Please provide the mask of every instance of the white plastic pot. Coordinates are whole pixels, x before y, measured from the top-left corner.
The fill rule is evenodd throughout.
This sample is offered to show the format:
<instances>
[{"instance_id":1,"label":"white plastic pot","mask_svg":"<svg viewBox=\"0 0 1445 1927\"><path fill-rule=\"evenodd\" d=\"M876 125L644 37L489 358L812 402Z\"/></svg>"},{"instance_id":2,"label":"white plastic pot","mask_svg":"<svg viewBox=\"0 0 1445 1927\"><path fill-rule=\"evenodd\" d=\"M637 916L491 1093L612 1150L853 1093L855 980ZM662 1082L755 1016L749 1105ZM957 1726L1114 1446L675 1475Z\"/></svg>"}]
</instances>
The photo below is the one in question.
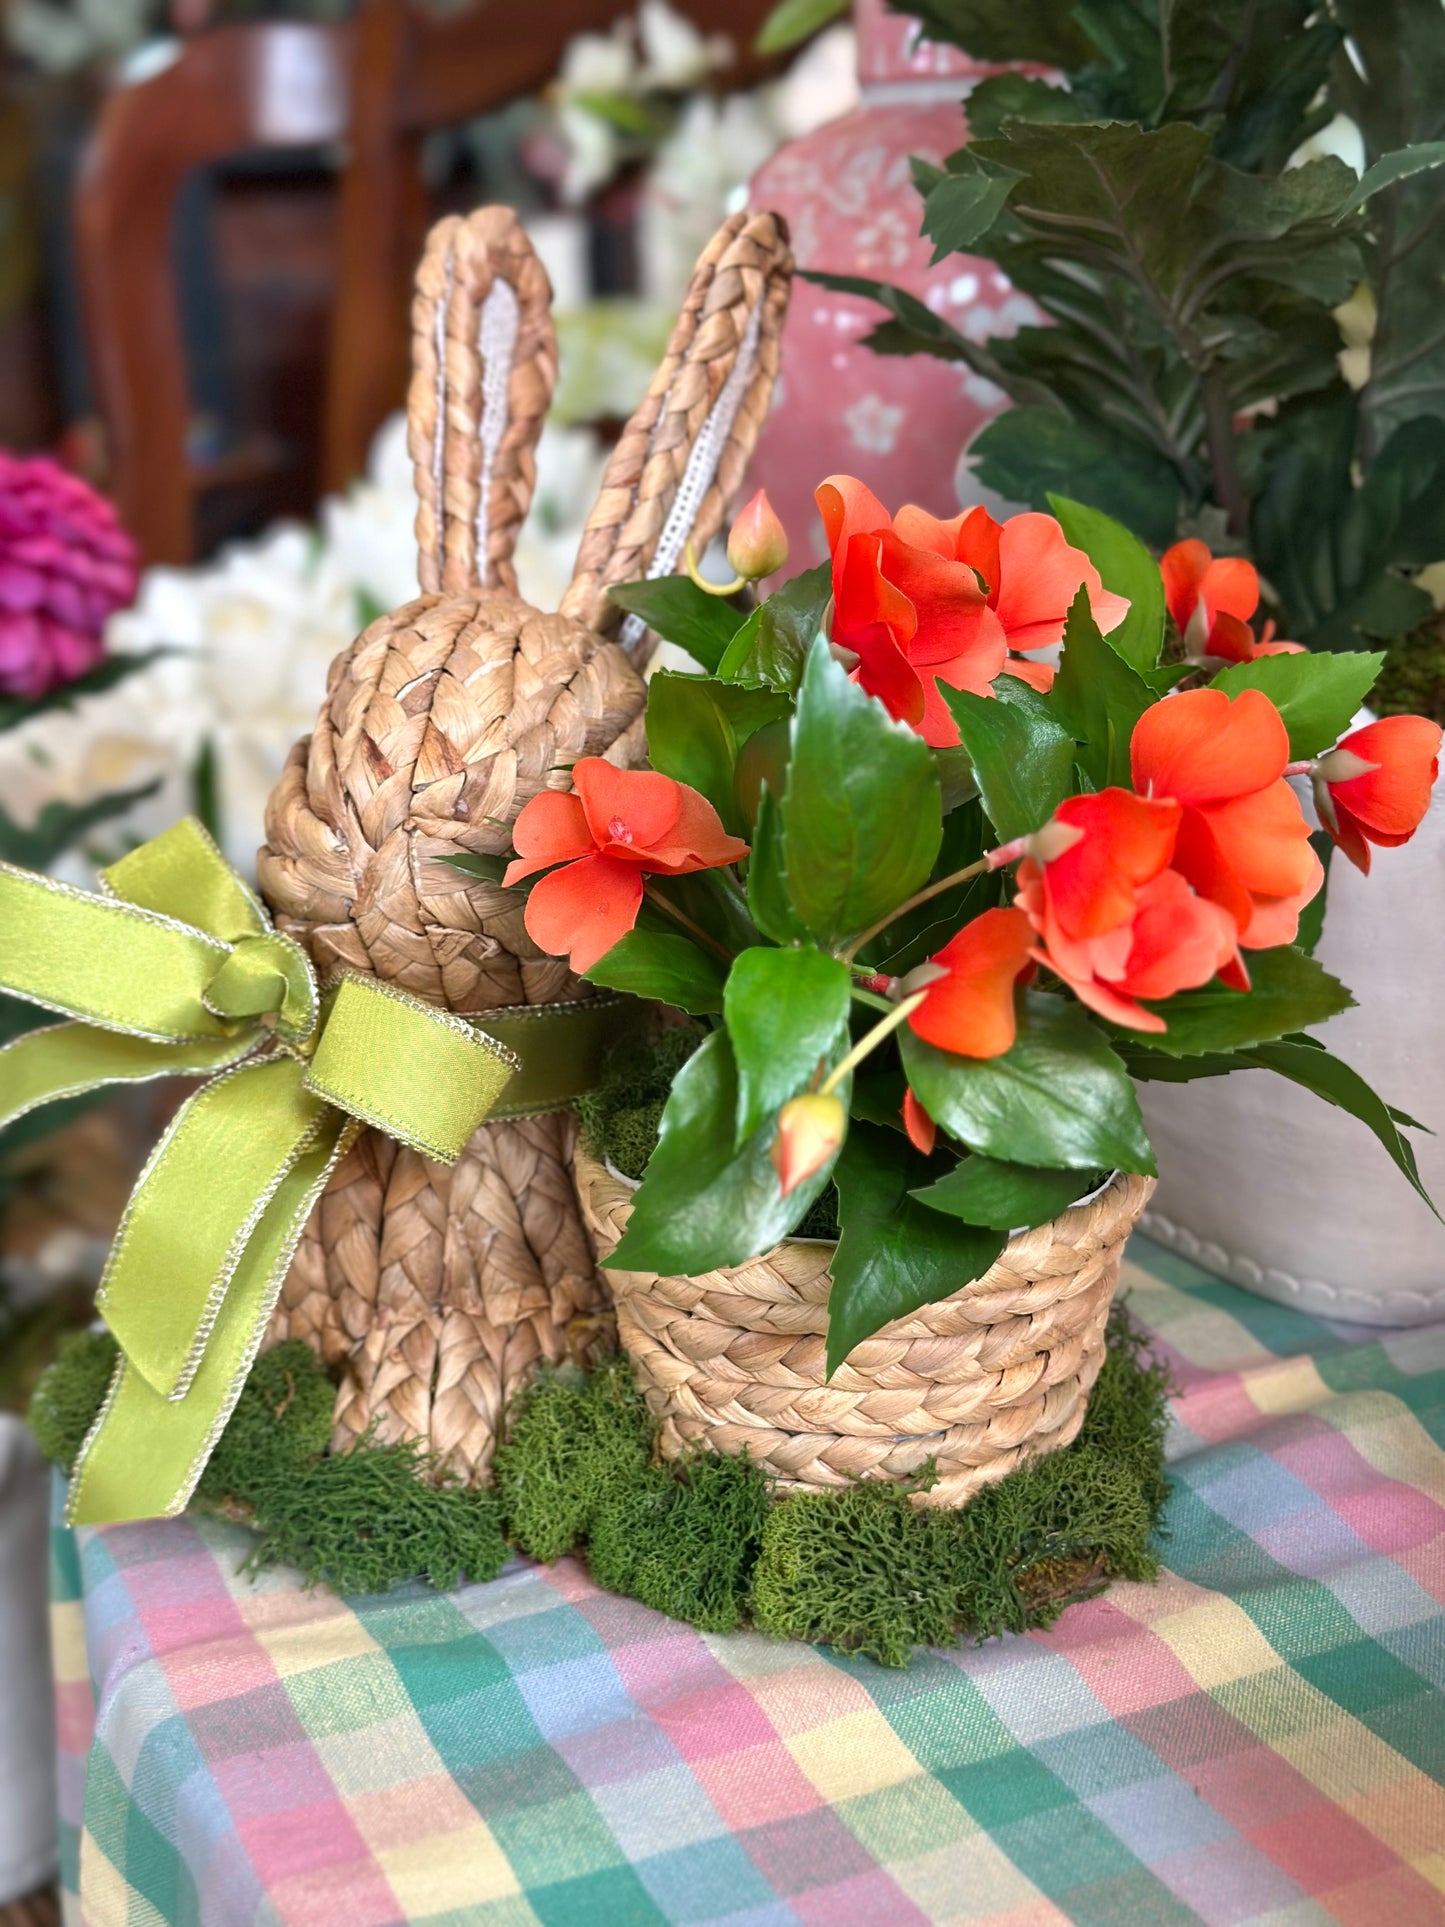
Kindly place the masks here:
<instances>
[{"instance_id":1,"label":"white plastic pot","mask_svg":"<svg viewBox=\"0 0 1445 1927\"><path fill-rule=\"evenodd\" d=\"M1414 1193L1372 1134L1351 1116L1267 1071L1250 1071L1184 1085L1144 1084L1140 1096L1158 1157L1161 1182L1141 1225L1149 1235L1250 1290L1314 1314L1369 1324L1412 1325L1445 1318L1445 1229ZM1366 879L1338 855L1330 866L1327 916L1317 956L1353 990L1358 1004L1315 1033L1390 1102L1437 1133L1410 1132L1425 1187L1445 1211L1445 803L1438 788L1429 815L1409 845L1373 852L1373 874Z\"/></svg>"}]
</instances>

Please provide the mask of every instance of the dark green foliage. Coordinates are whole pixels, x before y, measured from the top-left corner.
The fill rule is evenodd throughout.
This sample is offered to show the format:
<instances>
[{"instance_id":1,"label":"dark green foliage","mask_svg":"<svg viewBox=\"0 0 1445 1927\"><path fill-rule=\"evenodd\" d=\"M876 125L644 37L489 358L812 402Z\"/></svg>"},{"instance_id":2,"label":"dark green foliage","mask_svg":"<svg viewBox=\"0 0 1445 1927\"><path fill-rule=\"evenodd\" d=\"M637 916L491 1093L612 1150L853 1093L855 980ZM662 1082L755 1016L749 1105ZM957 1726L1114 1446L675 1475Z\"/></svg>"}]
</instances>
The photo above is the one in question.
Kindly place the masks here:
<instances>
[{"instance_id":1,"label":"dark green foliage","mask_svg":"<svg viewBox=\"0 0 1445 1927\"><path fill-rule=\"evenodd\" d=\"M1445 724L1445 615L1439 614L1390 649L1380 681L1371 696L1371 707L1380 715L1404 713L1422 714Z\"/></svg>"},{"instance_id":2,"label":"dark green foliage","mask_svg":"<svg viewBox=\"0 0 1445 1927\"><path fill-rule=\"evenodd\" d=\"M764 1475L746 1459L700 1453L668 1467L652 1462L652 1423L625 1360L613 1359L589 1376L566 1370L542 1374L514 1408L510 1436L495 1455L496 1495L429 1483L437 1467L419 1447L364 1440L343 1455L325 1455L332 1387L305 1345L285 1345L258 1361L201 1487L202 1502L254 1528L250 1567L285 1564L345 1595L374 1594L421 1575L440 1588L496 1576L512 1542L535 1558L584 1554L598 1583L709 1631L730 1631L750 1620L770 1635L830 1643L898 1666L918 1643L941 1644L1049 1623L1067 1601L1099 1590L1110 1577L1152 1578L1158 1563L1150 1545L1168 1489L1163 1462L1167 1385L1162 1369L1143 1358L1141 1335L1116 1308L1108 1351L1078 1440L982 1492L962 1511L913 1507L905 1489L869 1481L829 1494L772 1498ZM34 1394L30 1422L46 1455L70 1466L99 1408L117 1355L113 1339L87 1332L69 1342Z\"/></svg>"},{"instance_id":3,"label":"dark green foliage","mask_svg":"<svg viewBox=\"0 0 1445 1927\"><path fill-rule=\"evenodd\" d=\"M1025 1466L957 1511L914 1507L899 1487L863 1482L835 1494L784 1499L770 1514L752 1584L751 1615L760 1629L774 1636L827 1643L868 1654L886 1665L901 1666L915 1644L951 1644L958 1636L987 1637L1049 1623L1069 1600L1099 1590L1109 1577L1152 1578L1158 1566L1150 1541L1167 1493L1162 1448L1167 1419L1165 1374L1142 1359L1140 1336L1120 1309L1111 1320L1109 1351L1076 1443Z\"/></svg>"},{"instance_id":4,"label":"dark green foliage","mask_svg":"<svg viewBox=\"0 0 1445 1927\"><path fill-rule=\"evenodd\" d=\"M579 1098L575 1107L585 1139L594 1156L608 1163L625 1176L640 1180L657 1141L661 1116L675 1076L703 1040L705 1033L695 1026L675 1026L660 1031L647 1047L632 1046L611 1056L598 1084Z\"/></svg>"},{"instance_id":5,"label":"dark green foliage","mask_svg":"<svg viewBox=\"0 0 1445 1927\"><path fill-rule=\"evenodd\" d=\"M596 1583L710 1632L734 1631L745 1619L745 1582L758 1554L770 1508L767 1480L747 1459L700 1454L673 1468L651 1468L607 1490L589 1526L586 1557Z\"/></svg>"},{"instance_id":6,"label":"dark green foliage","mask_svg":"<svg viewBox=\"0 0 1445 1927\"><path fill-rule=\"evenodd\" d=\"M28 1422L44 1456L70 1471L104 1398L118 1355L118 1345L108 1332L85 1332L74 1334L62 1342L58 1356L37 1385L28 1410Z\"/></svg>"},{"instance_id":7,"label":"dark green foliage","mask_svg":"<svg viewBox=\"0 0 1445 1927\"><path fill-rule=\"evenodd\" d=\"M638 1480L648 1465L651 1451L651 1421L627 1366L616 1359L587 1376L571 1371L543 1372L516 1408L506 1441L498 1447L494 1461L496 1487L511 1538L525 1553L549 1563L566 1554L585 1536L604 1497Z\"/></svg>"}]
</instances>

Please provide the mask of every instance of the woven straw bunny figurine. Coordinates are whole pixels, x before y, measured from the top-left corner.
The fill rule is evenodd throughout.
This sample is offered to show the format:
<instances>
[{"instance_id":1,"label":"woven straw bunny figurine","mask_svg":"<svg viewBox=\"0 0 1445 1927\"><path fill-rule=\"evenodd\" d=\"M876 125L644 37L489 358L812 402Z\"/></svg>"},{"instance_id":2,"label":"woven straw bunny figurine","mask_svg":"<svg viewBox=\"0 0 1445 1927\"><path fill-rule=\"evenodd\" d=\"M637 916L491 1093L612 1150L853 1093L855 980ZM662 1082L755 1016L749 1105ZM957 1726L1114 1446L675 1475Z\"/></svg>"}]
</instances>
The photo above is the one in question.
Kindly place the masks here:
<instances>
[{"instance_id":1,"label":"woven straw bunny figurine","mask_svg":"<svg viewBox=\"0 0 1445 1927\"><path fill-rule=\"evenodd\" d=\"M767 412L792 268L783 225L770 214L731 217L701 256L660 370L613 452L559 613L543 614L518 599L510 557L534 488L534 450L555 381L556 356L547 277L513 213L490 207L434 228L416 279L408 440L417 478L421 597L373 623L334 664L314 734L295 747L270 802L258 879L278 927L303 943L322 977L342 967L374 974L453 1012L476 1013L586 999L593 990L529 941L515 897L438 859L460 852L505 854L516 814L542 787L566 788L574 760L600 754L625 767L644 760L642 628L607 597L608 585L673 571L689 538L701 548L720 527ZM368 1129L338 1168L305 1233L268 1332L269 1342L302 1336L341 1372L335 1443L343 1446L375 1423L382 1439L419 1438L469 1482L486 1478L505 1404L539 1362L588 1357L608 1325L609 1302L579 1216L570 1167L573 1118L559 1111L483 1124L454 1168L440 1166Z\"/></svg>"}]
</instances>

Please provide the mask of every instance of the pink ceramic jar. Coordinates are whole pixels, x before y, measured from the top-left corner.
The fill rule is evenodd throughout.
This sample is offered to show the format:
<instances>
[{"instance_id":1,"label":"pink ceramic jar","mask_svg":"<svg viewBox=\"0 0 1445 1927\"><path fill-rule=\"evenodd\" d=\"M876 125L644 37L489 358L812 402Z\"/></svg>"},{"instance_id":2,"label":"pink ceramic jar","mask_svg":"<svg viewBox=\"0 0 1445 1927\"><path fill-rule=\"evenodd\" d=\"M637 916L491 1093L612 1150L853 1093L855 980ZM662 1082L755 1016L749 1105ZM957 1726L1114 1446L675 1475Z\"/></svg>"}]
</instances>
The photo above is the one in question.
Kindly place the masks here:
<instances>
[{"instance_id":1,"label":"pink ceramic jar","mask_svg":"<svg viewBox=\"0 0 1445 1927\"><path fill-rule=\"evenodd\" d=\"M954 255L930 268L931 243L920 237L921 201L909 173L913 154L939 162L968 138L959 103L975 81L995 71L944 45L916 41L916 23L884 11L883 0L854 0L862 99L855 109L772 155L751 181L750 204L778 210L788 221L799 266L890 281L916 294L969 338L981 340L1042 317L991 263ZM998 388L961 365L924 356L880 357L860 344L884 315L875 303L797 282L785 331L781 379L771 415L749 468L749 484L765 486L793 541L791 565L809 565L827 553L811 493L819 480L837 470L857 475L892 509L911 499L944 516L956 512L964 488L971 502L982 496L960 469L960 454L977 430L1006 403Z\"/></svg>"}]
</instances>

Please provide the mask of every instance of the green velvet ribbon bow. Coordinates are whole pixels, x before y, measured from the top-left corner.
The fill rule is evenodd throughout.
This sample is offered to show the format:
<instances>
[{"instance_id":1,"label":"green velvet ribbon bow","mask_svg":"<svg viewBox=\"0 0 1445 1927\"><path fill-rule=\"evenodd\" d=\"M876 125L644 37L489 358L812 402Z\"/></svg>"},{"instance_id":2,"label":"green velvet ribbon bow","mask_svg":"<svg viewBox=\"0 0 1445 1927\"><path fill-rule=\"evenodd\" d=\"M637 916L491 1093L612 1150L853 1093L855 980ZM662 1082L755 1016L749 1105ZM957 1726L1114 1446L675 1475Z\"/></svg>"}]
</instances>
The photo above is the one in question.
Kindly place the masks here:
<instances>
[{"instance_id":1,"label":"green velvet ribbon bow","mask_svg":"<svg viewBox=\"0 0 1445 1927\"><path fill-rule=\"evenodd\" d=\"M323 990L302 947L279 932L197 822L187 819L101 873L102 896L0 863L0 988L74 1020L30 1032L0 1052L0 1126L43 1103L105 1085L191 1074L210 1080L182 1106L143 1170L113 1243L97 1301L122 1350L116 1374L72 1476L69 1516L76 1524L175 1514L184 1508L241 1391L309 1213L363 1122L432 1158L452 1162L506 1094L506 1116L556 1108L586 1086L608 1013L585 1004L527 1009L467 1021L361 975L344 975Z\"/></svg>"}]
</instances>

